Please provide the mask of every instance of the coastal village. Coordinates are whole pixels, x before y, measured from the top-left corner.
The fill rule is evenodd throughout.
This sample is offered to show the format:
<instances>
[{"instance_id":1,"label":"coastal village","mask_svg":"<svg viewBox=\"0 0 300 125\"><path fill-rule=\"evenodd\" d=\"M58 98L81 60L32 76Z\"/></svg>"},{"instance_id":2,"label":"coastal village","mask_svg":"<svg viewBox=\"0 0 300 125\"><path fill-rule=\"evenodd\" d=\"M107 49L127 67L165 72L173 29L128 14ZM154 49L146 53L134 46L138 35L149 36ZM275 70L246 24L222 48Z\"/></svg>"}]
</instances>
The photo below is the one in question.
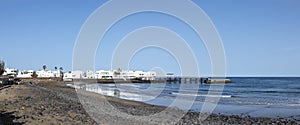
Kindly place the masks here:
<instances>
[{"instance_id":1,"label":"coastal village","mask_svg":"<svg viewBox=\"0 0 300 125\"><path fill-rule=\"evenodd\" d=\"M21 71L17 69L13 68L5 68L3 75L11 78L24 79L36 78L45 79L59 79L65 81L72 81L75 79L102 79L106 80L113 79L133 79L150 80L154 80L156 76L156 72L152 71L139 71L123 70L119 69L115 70L100 70L95 72L91 71L75 71L65 72L67 73L62 72L62 68L57 69L56 67L55 70L46 70L45 68L42 70L37 71L33 70L25 70Z\"/></svg>"},{"instance_id":2,"label":"coastal village","mask_svg":"<svg viewBox=\"0 0 300 125\"><path fill-rule=\"evenodd\" d=\"M88 81L100 83L117 83L115 82L122 83L133 82L137 83L152 82L185 82L208 83L229 83L232 81L229 79L219 78L215 78L215 79L203 76L176 76L172 73L168 73L162 76L157 76L157 73L154 71L149 71L135 70L137 71L117 69L105 70L92 71L92 70L85 71L81 71L77 70L75 71L63 72L63 67L57 68L55 65L54 70L46 70L48 66L44 65L42 66L42 70L19 70L15 68L4 68L4 61L1 67L2 72L1 81L0 79L1 84L16 84L20 83L24 79L47 79L52 80L69 82L81 80L88 82Z\"/></svg>"}]
</instances>

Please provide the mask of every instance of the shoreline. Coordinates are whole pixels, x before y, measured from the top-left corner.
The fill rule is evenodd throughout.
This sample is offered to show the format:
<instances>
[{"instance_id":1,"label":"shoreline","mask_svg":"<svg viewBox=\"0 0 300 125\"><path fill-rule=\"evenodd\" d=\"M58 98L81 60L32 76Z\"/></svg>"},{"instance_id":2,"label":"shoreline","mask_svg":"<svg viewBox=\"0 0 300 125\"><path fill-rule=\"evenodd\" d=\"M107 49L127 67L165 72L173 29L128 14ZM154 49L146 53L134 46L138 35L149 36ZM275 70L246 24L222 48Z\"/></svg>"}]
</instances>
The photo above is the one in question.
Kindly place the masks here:
<instances>
[{"instance_id":1,"label":"shoreline","mask_svg":"<svg viewBox=\"0 0 300 125\"><path fill-rule=\"evenodd\" d=\"M296 117L297 121L300 121L300 116L299 111L300 113L299 105L289 104L257 104L245 104L229 103L225 103L219 102L213 112L215 114L221 114L229 116L232 115L246 116L255 117L277 118L284 118L288 119L291 118L293 119L295 115ZM143 101L139 99L141 98L135 98L136 95L132 96L130 95L136 93L130 93L122 94L122 96L120 96L120 91L117 95L113 95L113 88L112 90L108 92L111 93L107 95L110 97L114 97L119 99L124 99L130 101L136 101L141 102L152 105L161 106L168 106L171 104L166 102L168 101L172 101L174 100L162 99L158 99L155 101L151 100L149 101ZM195 104L190 111L197 112L201 112L201 107L202 107L204 103L203 102L195 101L194 104ZM70 84L66 84L70 87L79 89L81 88L85 88L83 84L83 86L78 85L78 86ZM92 87L88 90L85 90L90 92L99 94L96 89L98 88L96 87ZM227 95L225 95L224 98L235 98L235 96ZM102 92L103 94L103 89L101 92L101 86L100 89L100 93ZM184 107L180 107L180 109L184 109ZM98 83L93 83L96 84L100 84ZM105 88L104 91L107 91ZM206 96L204 95L199 95L202 96ZM125 95L128 94L128 96ZM173 83L176 84L178 83Z\"/></svg>"},{"instance_id":2,"label":"shoreline","mask_svg":"<svg viewBox=\"0 0 300 125\"><path fill-rule=\"evenodd\" d=\"M162 124L162 122L158 120L150 121L149 122L132 119L127 119L121 116L115 116L107 114L103 114L98 121L89 117L92 115L86 112L84 108L79 102L75 89L65 86L67 82L47 81L39 81L31 80L32 83L36 83L36 85L26 84L30 81L24 81L26 83L21 85L16 85L0 90L0 109L2 122L7 120L2 119L5 114L12 119L8 121L15 123L19 123L32 124L45 123L49 124L53 123L58 124L58 123L65 124L97 124L97 122L101 124ZM201 113L195 112L189 112L176 124L273 124L271 123L280 124L300 124L299 121L294 121L293 119L279 118L271 118L255 117L232 115L212 114L205 121L200 121L198 118ZM125 113L133 115L152 115L160 112L167 107L152 105L140 102L132 101L110 97L101 97L97 94L90 92L83 92L82 94L100 102L103 102L103 99L107 100L116 108ZM106 110L110 110L110 109L101 104L100 107Z\"/></svg>"}]
</instances>

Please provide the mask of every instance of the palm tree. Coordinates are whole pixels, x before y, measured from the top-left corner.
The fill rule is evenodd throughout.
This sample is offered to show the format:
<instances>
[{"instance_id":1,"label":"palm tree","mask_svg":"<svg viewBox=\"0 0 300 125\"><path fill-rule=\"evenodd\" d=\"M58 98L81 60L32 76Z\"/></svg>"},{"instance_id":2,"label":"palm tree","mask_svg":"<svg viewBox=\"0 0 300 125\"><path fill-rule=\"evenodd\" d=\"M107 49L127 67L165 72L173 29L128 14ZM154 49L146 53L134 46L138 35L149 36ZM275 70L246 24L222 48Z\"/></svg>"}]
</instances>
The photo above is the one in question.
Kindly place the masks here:
<instances>
[{"instance_id":1,"label":"palm tree","mask_svg":"<svg viewBox=\"0 0 300 125\"><path fill-rule=\"evenodd\" d=\"M60 72L60 78L63 79L63 67L61 67L59 68Z\"/></svg>"},{"instance_id":2,"label":"palm tree","mask_svg":"<svg viewBox=\"0 0 300 125\"><path fill-rule=\"evenodd\" d=\"M5 62L1 60L0 61L0 77L5 71L4 66L5 68Z\"/></svg>"},{"instance_id":3,"label":"palm tree","mask_svg":"<svg viewBox=\"0 0 300 125\"><path fill-rule=\"evenodd\" d=\"M32 75L31 74L32 78L37 78L38 74L37 76L36 71L34 71Z\"/></svg>"},{"instance_id":4,"label":"palm tree","mask_svg":"<svg viewBox=\"0 0 300 125\"><path fill-rule=\"evenodd\" d=\"M46 65L42 65L44 66L42 67L44 71L46 70L47 66Z\"/></svg>"}]
</instances>

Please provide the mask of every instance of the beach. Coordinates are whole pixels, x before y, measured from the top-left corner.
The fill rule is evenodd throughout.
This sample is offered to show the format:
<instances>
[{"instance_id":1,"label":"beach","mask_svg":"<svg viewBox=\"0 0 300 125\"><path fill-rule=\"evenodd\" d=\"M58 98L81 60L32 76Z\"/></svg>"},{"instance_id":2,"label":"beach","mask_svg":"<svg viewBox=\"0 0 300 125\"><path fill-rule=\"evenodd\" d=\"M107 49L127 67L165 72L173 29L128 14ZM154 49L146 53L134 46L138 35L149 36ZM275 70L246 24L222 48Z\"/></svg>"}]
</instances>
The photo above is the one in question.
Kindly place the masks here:
<instances>
[{"instance_id":1,"label":"beach","mask_svg":"<svg viewBox=\"0 0 300 125\"><path fill-rule=\"evenodd\" d=\"M179 121L174 122L173 119L177 117L171 115L162 121L159 119L147 120L147 116L151 116L166 110L166 107L162 106L157 106L141 102L124 100L119 98L99 96L99 94L83 91L77 91L73 88L65 86L67 83L58 81L36 80L27 80L19 85L12 85L1 90L0 91L0 109L1 115L0 120L0 124L79 124L120 124L127 125L150 124L177 124L179 125L184 124L188 125L193 124L213 125L228 124L241 124L245 125L260 124L281 124L294 125L299 124L299 121L285 118L270 118L256 117L233 115L211 114L204 120L199 120L199 115L206 115L196 112L189 112L182 117ZM81 104L78 97L84 97L86 101L90 100L97 101L98 103L95 108L101 109L106 112L113 112L113 108L118 109L121 113L119 114L128 114L128 117L124 117L119 115L115 115L108 113L97 113L93 114L93 109L90 109ZM169 109L164 113L183 112L178 109ZM143 119L138 119L130 116L141 116L141 115L146 117ZM104 102L109 102L109 105Z\"/></svg>"}]
</instances>

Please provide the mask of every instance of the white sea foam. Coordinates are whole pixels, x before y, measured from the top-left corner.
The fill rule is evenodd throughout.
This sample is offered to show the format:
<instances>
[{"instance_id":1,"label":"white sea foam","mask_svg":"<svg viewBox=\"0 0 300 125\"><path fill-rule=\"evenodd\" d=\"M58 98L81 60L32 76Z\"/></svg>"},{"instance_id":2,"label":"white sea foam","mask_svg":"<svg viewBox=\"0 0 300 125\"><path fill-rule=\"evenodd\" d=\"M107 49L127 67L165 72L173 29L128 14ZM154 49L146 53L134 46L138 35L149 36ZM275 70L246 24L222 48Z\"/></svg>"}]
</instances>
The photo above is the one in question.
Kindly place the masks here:
<instances>
[{"instance_id":1,"label":"white sea foam","mask_svg":"<svg viewBox=\"0 0 300 125\"><path fill-rule=\"evenodd\" d=\"M76 85L70 84L66 84L66 86L77 89L80 89L81 87Z\"/></svg>"},{"instance_id":2,"label":"white sea foam","mask_svg":"<svg viewBox=\"0 0 300 125\"><path fill-rule=\"evenodd\" d=\"M208 97L221 98L230 98L234 96L229 95L210 95L196 94L182 93L173 93L171 94L186 96L195 96Z\"/></svg>"}]
</instances>

